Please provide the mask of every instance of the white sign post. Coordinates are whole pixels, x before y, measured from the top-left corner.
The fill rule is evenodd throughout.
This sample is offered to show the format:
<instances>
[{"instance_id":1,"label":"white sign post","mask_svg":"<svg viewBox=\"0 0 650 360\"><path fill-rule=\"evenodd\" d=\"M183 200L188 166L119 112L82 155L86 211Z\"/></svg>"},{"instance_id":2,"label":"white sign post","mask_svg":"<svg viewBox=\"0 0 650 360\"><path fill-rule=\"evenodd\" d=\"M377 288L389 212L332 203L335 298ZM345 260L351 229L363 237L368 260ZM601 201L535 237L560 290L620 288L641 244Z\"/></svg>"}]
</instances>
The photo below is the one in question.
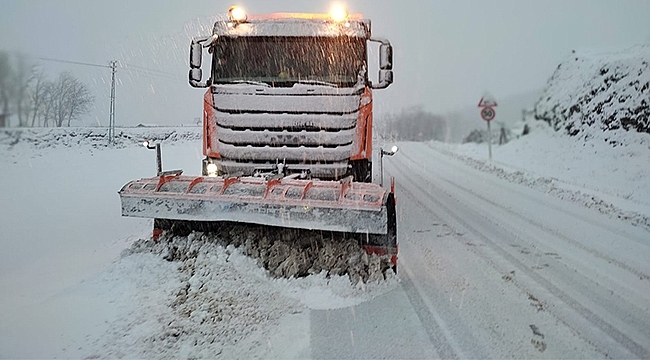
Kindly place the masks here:
<instances>
[{"instance_id":1,"label":"white sign post","mask_svg":"<svg viewBox=\"0 0 650 360\"><path fill-rule=\"evenodd\" d=\"M490 122L496 117L496 112L494 108L497 106L497 103L493 96L486 91L483 96L479 102L478 107L481 108L480 113L481 118L487 122L488 136L489 160L490 162L492 159L492 151L491 147L492 137Z\"/></svg>"}]
</instances>

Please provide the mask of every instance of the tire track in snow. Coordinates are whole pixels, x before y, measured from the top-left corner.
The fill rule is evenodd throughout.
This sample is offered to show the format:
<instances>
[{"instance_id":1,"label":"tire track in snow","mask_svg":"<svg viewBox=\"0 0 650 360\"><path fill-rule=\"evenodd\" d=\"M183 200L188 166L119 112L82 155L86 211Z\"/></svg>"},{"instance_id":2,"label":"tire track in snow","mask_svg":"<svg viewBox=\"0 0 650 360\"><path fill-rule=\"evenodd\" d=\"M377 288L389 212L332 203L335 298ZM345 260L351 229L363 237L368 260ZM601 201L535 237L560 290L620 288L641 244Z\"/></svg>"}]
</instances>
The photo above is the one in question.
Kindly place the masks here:
<instances>
[{"instance_id":1,"label":"tire track in snow","mask_svg":"<svg viewBox=\"0 0 650 360\"><path fill-rule=\"evenodd\" d=\"M414 194L416 198L428 200L428 204L434 204L438 211L442 211L455 222L489 246L508 262L517 268L519 272L524 274L533 281L538 284L578 314L583 319L576 319L576 316L572 316L574 322L584 326L594 325L599 330L595 335L597 340L591 343L598 343L604 336L609 337L622 346L627 350L622 356L633 356L645 358L650 357L650 351L608 322L596 313L582 304L543 276L532 270L520 260L511 254L495 241L484 235L480 228L470 223L458 214L460 209L455 209L434 197L420 184L425 183L431 186L436 187L430 180L420 174L421 167L414 166L408 168L398 162L391 162L392 166L396 168L400 174L410 174L411 178L407 178L408 188L417 190L420 194ZM510 233L480 214L476 214L472 219L482 219L482 224L476 224L483 228L488 228L503 235L503 238L517 238L514 234ZM577 331L575 323L571 323L557 314L554 316L581 334L587 331ZM522 218L520 214L510 211L511 215ZM418 181L414 180L415 176L419 177ZM470 192L471 197L477 195ZM457 187L462 191L467 189ZM450 198L453 195L446 193ZM427 206L423 200L422 205ZM462 209L462 213L468 209ZM603 352L607 355L607 349ZM610 343L608 347L614 345Z\"/></svg>"},{"instance_id":2,"label":"tire track in snow","mask_svg":"<svg viewBox=\"0 0 650 360\"><path fill-rule=\"evenodd\" d=\"M427 148L465 165L470 168L486 174L491 174L500 179L527 187L547 192L557 198L569 202L579 204L584 207L592 209L608 216L613 219L619 219L650 232L650 220L644 213L640 213L634 210L626 210L600 197L599 192L609 196L619 197L619 195L611 194L606 191L588 188L583 185L573 183L551 177L542 177L538 174L532 174L525 170L511 172L470 157L456 154L446 149L428 144ZM644 202L632 201L635 205L640 205ZM573 215L585 220L586 218L578 214ZM563 184L569 186L555 186L555 184ZM574 190L581 187L584 191ZM516 169L516 166L506 165ZM630 201L624 197L625 201ZM600 226L608 228L606 225ZM492 163L501 163L496 161ZM595 190L596 194L592 194Z\"/></svg>"},{"instance_id":3,"label":"tire track in snow","mask_svg":"<svg viewBox=\"0 0 650 360\"><path fill-rule=\"evenodd\" d=\"M458 189L491 205L500 209L500 210L518 218L539 229L553 236L557 237L586 252L607 262L615 264L619 267L635 275L644 280L650 280L650 275L635 269L628 265L592 248L586 246L562 234L558 231L550 228L541 223L527 217L522 216L518 213L468 188L459 185L447 179L441 177L440 179L449 185ZM590 219L582 218L583 221L587 222L594 227L600 227L614 233L614 230ZM552 206L555 210L564 211L562 209ZM522 197L526 195L522 193L519 193ZM409 159L414 163L413 159ZM634 237L632 234L628 236Z\"/></svg>"},{"instance_id":4,"label":"tire track in snow","mask_svg":"<svg viewBox=\"0 0 650 360\"><path fill-rule=\"evenodd\" d=\"M408 266L404 264L400 264L400 269L406 272L408 276L402 278L402 285L422 324L433 344L438 345L437 351L440 358L445 359L464 359L469 358L462 349L460 345L455 339L447 324L440 315L431 301L425 294L421 286L417 282L412 280L415 278L413 273Z\"/></svg>"},{"instance_id":5,"label":"tire track in snow","mask_svg":"<svg viewBox=\"0 0 650 360\"><path fill-rule=\"evenodd\" d=\"M527 296L531 306L535 307L539 311L544 311L548 310L548 301L540 301L533 293L537 291L531 289L531 286L526 286L525 281L518 281L517 278L521 277L521 272L520 268L515 269L519 272L515 278L515 272L512 268L512 264L506 261L508 267L498 263L499 261L483 251L477 249L476 243L472 243L468 250L483 260L495 271L500 274L505 274L500 278L504 281L514 285L518 292ZM561 323L571 330L573 334L577 336L586 343L595 348L599 348L597 344L583 336L575 328L575 326L556 314L549 312L555 320ZM426 206L424 202L413 193L403 194L403 196L409 197L413 204L417 204L419 208L425 209L429 212L434 211ZM445 223L444 219L436 218L440 221L447 227L453 230L453 227ZM465 234L452 230L456 235L464 236ZM600 347L600 354L604 354L607 352ZM590 326L592 325L585 321L583 325Z\"/></svg>"},{"instance_id":6,"label":"tire track in snow","mask_svg":"<svg viewBox=\"0 0 650 360\"><path fill-rule=\"evenodd\" d=\"M563 234L559 231L531 218L524 216L510 208L496 202L479 193L443 177L438 177L438 179L455 188L467 194L472 198L477 198L490 205L511 216L515 217L553 237L560 239L569 244L598 258L616 266L645 281L650 281L650 274L641 270L636 269L626 263L604 253L592 247L590 247ZM646 239L612 227L566 210L553 204L545 203L544 206L565 214L568 217L576 217L588 224L592 227L601 229L605 232L621 235L640 244L647 243ZM417 160L407 154L403 156L413 164L412 169L417 171L422 168L421 164L417 164ZM532 199L528 194L515 189L514 191L520 197L524 197ZM453 159L448 163L455 166L460 171L467 172L465 167L457 166ZM427 180L432 186L433 182ZM441 153L445 157L449 156Z\"/></svg>"},{"instance_id":7,"label":"tire track in snow","mask_svg":"<svg viewBox=\"0 0 650 360\"><path fill-rule=\"evenodd\" d=\"M458 156L451 152L446 150L427 146L426 149L440 154L443 159L447 160L447 164L454 164L456 169L468 174L473 170L489 176L494 176L495 180L497 179L515 184L521 185L522 187L534 189L538 191L543 191L525 182L517 182L503 174L509 174L505 171L492 172L483 170L478 164L483 164L479 161L468 157ZM557 211L566 212L571 216L586 222L592 222L589 218L581 214L573 212L569 212L564 208L549 203L544 204L550 208ZM593 223L595 226L611 232L621 232L621 229L616 229L604 223ZM552 195L568 203L572 203L589 208L579 201L566 199L555 194ZM639 243L645 243L645 238L640 238L624 230L622 234L629 238L636 238ZM528 197L527 194L517 189L512 189L516 195L521 196ZM595 208L591 208L602 214L606 214L615 218L614 214L607 214ZM537 178L544 182L551 180L548 178ZM416 162L417 160L407 155L406 157ZM493 185L499 182L492 181Z\"/></svg>"}]
</instances>

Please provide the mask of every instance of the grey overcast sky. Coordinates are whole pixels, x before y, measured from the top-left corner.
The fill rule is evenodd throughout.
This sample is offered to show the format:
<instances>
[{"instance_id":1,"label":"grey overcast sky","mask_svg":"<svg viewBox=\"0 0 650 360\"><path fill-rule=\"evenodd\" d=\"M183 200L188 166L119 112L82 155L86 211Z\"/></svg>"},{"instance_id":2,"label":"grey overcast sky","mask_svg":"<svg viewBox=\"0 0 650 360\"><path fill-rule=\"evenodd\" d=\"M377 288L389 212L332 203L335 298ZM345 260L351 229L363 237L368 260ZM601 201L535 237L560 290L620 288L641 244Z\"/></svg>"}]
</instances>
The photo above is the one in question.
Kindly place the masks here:
<instances>
[{"instance_id":1,"label":"grey overcast sky","mask_svg":"<svg viewBox=\"0 0 650 360\"><path fill-rule=\"evenodd\" d=\"M362 13L373 21L373 35L389 38L395 49L395 84L388 89L376 92L375 108L381 113L419 105L432 112L443 113L475 105L483 92L489 90L497 99L541 89L560 61L568 57L572 49L614 50L650 42L650 0L440 0L358 0L344 3L352 13ZM189 38L199 34L202 24L208 34L210 17L225 13L231 4L242 5L249 13L292 12L328 12L332 1L246 0L233 2L198 0L193 1L177 0L0 0L0 50L22 51L30 56L61 59L107 65L109 60L119 60L124 68L118 68L117 107L117 124L153 123L168 124L192 122L202 114L202 91L190 88L186 81ZM43 66L53 77L61 70L71 71L91 87L97 98L94 111L84 123L106 125L108 121L109 69L43 62Z\"/></svg>"}]
</instances>

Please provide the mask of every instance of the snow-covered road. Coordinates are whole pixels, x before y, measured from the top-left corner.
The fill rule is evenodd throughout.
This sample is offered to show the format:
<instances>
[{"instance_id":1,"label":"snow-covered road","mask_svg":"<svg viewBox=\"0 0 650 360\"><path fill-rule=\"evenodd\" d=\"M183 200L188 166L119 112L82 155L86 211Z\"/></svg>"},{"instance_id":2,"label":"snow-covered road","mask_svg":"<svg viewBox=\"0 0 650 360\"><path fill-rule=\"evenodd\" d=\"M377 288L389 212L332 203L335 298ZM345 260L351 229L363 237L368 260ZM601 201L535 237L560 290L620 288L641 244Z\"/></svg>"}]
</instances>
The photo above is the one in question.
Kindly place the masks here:
<instances>
[{"instance_id":1,"label":"snow-covered road","mask_svg":"<svg viewBox=\"0 0 650 360\"><path fill-rule=\"evenodd\" d=\"M611 160L601 148L593 169L617 167L616 181L582 181L588 162L596 156L565 139L539 132L495 150L499 166L486 165L480 157L468 159L458 155L473 145L454 150L451 145L436 143L402 143L396 156L383 158L387 176L396 176L400 257L398 277L379 284L351 285L346 277L329 277L319 274L296 280L274 279L234 248L225 248L214 241L179 239L196 244L197 257L181 261L166 261L162 250L141 241L150 235L151 220L120 217L117 190L129 179L150 175L154 168L153 153L139 147L135 138L111 149L79 136L65 131L42 129L15 141L12 137L0 138L2 170L0 200L0 358L143 357L320 358L650 358L650 233L648 228L647 169L630 165L647 163L647 144L616 149ZM179 130L166 130L179 136L163 149L164 168L184 168L189 175L198 173L201 156L196 129L186 136ZM512 160L505 155L529 148L534 155L533 141L558 148L547 163L563 168L548 179L550 169L539 158L530 171L521 163L512 174ZM631 201L631 208L620 211L598 200L584 201L595 190L622 195L634 188L634 197L616 196L618 205ZM575 192L582 183L591 185L580 195ZM645 213L627 216L633 208L645 209ZM564 146L571 146L571 156L563 159ZM631 162L619 163L624 156Z\"/></svg>"},{"instance_id":2,"label":"snow-covered road","mask_svg":"<svg viewBox=\"0 0 650 360\"><path fill-rule=\"evenodd\" d=\"M386 171L396 177L402 286L414 307L438 354L442 357L483 358L487 357L546 358L650 358L650 237L646 229L540 191L501 179L492 174L477 170L422 143L404 143L395 158L385 158Z\"/></svg>"}]
</instances>

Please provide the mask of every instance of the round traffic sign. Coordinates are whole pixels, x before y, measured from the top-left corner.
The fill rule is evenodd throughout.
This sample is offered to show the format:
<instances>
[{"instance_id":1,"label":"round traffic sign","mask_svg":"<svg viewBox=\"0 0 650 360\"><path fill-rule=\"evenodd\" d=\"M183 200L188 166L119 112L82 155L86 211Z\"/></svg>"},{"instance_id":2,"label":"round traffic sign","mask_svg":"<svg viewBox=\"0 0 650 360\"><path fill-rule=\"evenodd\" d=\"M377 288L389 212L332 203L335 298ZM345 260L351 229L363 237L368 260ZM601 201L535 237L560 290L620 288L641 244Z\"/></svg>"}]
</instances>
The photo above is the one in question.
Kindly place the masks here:
<instances>
[{"instance_id":1,"label":"round traffic sign","mask_svg":"<svg viewBox=\"0 0 650 360\"><path fill-rule=\"evenodd\" d=\"M483 120L488 121L488 122L494 119L496 114L494 109L492 107L488 106L482 108L480 114Z\"/></svg>"}]
</instances>

